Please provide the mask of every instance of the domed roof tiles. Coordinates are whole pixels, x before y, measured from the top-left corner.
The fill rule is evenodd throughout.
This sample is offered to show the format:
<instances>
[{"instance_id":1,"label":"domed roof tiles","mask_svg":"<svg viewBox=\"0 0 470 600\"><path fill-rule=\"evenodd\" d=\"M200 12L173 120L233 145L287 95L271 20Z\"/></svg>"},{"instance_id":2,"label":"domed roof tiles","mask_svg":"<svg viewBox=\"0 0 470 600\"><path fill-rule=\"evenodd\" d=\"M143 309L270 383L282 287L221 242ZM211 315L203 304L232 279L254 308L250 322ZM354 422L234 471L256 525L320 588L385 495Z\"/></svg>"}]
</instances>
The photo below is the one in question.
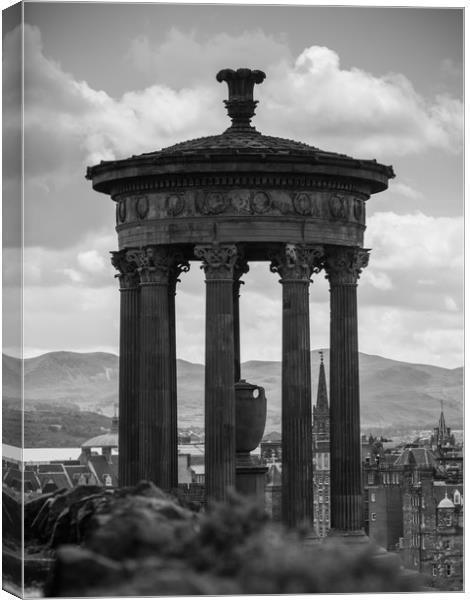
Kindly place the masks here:
<instances>
[{"instance_id":1,"label":"domed roof tiles","mask_svg":"<svg viewBox=\"0 0 470 600\"><path fill-rule=\"evenodd\" d=\"M118 432L110 432L92 438L88 440L81 445L82 448L89 448L118 447Z\"/></svg>"},{"instance_id":2,"label":"domed roof tiles","mask_svg":"<svg viewBox=\"0 0 470 600\"><path fill-rule=\"evenodd\" d=\"M446 495L439 503L437 507L439 509L447 508L451 508L451 509L455 508L454 504L450 498Z\"/></svg>"}]
</instances>

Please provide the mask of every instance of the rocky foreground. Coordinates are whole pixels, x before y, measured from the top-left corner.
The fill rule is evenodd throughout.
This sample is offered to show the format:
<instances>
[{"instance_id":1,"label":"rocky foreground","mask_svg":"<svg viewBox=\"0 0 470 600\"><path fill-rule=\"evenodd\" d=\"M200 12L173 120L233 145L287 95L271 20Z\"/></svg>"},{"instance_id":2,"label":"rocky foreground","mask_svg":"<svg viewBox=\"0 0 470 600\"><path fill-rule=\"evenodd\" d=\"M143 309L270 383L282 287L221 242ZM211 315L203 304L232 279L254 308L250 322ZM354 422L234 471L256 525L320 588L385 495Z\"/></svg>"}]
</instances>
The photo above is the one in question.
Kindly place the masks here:
<instances>
[{"instance_id":1,"label":"rocky foreground","mask_svg":"<svg viewBox=\"0 0 470 600\"><path fill-rule=\"evenodd\" d=\"M113 490L83 486L67 492L63 491L34 500L25 505L26 546L36 552L36 559L49 560L50 570L42 586L42 593L48 597L71 596L126 596L264 594L380 592L401 592L417 590L417 579L404 577L396 562L378 559L373 546L367 546L360 550L332 544L307 545L302 531L288 532L270 522L264 512L256 505L234 496L226 505L215 505L204 512L196 512L182 501L164 493L150 483L143 482L136 487Z\"/></svg>"}]
</instances>

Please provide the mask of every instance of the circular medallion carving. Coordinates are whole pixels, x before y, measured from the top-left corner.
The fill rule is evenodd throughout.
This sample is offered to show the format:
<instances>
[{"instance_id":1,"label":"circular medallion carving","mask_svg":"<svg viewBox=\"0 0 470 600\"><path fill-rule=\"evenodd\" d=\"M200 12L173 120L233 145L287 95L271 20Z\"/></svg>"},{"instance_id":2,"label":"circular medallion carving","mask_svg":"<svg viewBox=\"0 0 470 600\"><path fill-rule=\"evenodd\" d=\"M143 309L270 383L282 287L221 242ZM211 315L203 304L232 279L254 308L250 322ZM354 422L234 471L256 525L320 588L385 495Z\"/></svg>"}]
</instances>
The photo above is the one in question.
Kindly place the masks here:
<instances>
[{"instance_id":1,"label":"circular medallion carving","mask_svg":"<svg viewBox=\"0 0 470 600\"><path fill-rule=\"evenodd\" d=\"M353 207L354 216L357 221L361 221L363 216L363 201L357 198L356 198L354 202Z\"/></svg>"},{"instance_id":2,"label":"circular medallion carving","mask_svg":"<svg viewBox=\"0 0 470 600\"><path fill-rule=\"evenodd\" d=\"M250 202L249 191L244 191L237 190L230 192L229 197L230 197L230 201L234 209L239 213L247 214L250 213Z\"/></svg>"},{"instance_id":3,"label":"circular medallion carving","mask_svg":"<svg viewBox=\"0 0 470 600\"><path fill-rule=\"evenodd\" d=\"M199 211L203 214L219 214L225 211L229 203L228 199L225 195L220 192L209 192L202 198L198 198L196 204Z\"/></svg>"},{"instance_id":4,"label":"circular medallion carving","mask_svg":"<svg viewBox=\"0 0 470 600\"><path fill-rule=\"evenodd\" d=\"M309 194L305 193L300 193L295 195L293 202L294 210L299 214L305 216L312 214L312 200Z\"/></svg>"},{"instance_id":5,"label":"circular medallion carving","mask_svg":"<svg viewBox=\"0 0 470 600\"><path fill-rule=\"evenodd\" d=\"M266 192L260 191L255 192L251 200L251 207L254 213L258 214L262 214L268 212L271 207L271 200Z\"/></svg>"},{"instance_id":6,"label":"circular medallion carving","mask_svg":"<svg viewBox=\"0 0 470 600\"><path fill-rule=\"evenodd\" d=\"M338 194L334 194L336 195L331 196L329 202L330 212L332 217L336 219L342 219L346 218L346 214L347 210L346 205L346 200L344 196Z\"/></svg>"},{"instance_id":7,"label":"circular medallion carving","mask_svg":"<svg viewBox=\"0 0 470 600\"><path fill-rule=\"evenodd\" d=\"M123 198L118 202L117 207L117 221L123 223L126 219L127 209L126 202L126 198Z\"/></svg>"},{"instance_id":8,"label":"circular medallion carving","mask_svg":"<svg viewBox=\"0 0 470 600\"><path fill-rule=\"evenodd\" d=\"M185 201L183 196L176 194L171 194L166 199L166 207L167 213L171 216L176 216L182 213L185 207Z\"/></svg>"},{"instance_id":9,"label":"circular medallion carving","mask_svg":"<svg viewBox=\"0 0 470 600\"><path fill-rule=\"evenodd\" d=\"M137 214L140 219L144 219L147 215L149 210L149 201L147 196L140 196L136 198L135 210L136 209Z\"/></svg>"}]
</instances>

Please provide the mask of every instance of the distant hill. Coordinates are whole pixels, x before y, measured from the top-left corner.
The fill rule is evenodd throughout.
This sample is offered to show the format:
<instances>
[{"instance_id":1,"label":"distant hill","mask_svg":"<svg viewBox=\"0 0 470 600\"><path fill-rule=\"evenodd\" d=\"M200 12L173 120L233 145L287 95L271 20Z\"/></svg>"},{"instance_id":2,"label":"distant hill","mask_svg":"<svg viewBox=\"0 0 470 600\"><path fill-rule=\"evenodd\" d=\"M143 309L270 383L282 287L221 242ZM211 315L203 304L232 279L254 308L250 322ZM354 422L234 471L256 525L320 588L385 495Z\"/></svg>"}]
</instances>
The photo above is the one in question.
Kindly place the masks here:
<instances>
[{"instance_id":1,"label":"distant hill","mask_svg":"<svg viewBox=\"0 0 470 600\"><path fill-rule=\"evenodd\" d=\"M436 425L440 411L440 401L444 401L446 419L451 428L463 428L463 368L447 369L434 366L407 363L360 353L361 423L363 428L402 426L425 428ZM118 357L112 354L96 353L53 352L25 360L25 402L27 411L46 404L97 412L111 417L118 397ZM180 428L191 425L200 426L204 424L204 366L178 359L178 418ZM242 364L242 378L265 387L268 400L268 416L266 431L280 430L281 412L281 362L250 361ZM3 393L11 408L13 400L19 398L18 386L19 360L3 354ZM312 351L312 401L315 403L319 364L319 351ZM329 366L329 352L325 350L325 365L328 378Z\"/></svg>"}]
</instances>

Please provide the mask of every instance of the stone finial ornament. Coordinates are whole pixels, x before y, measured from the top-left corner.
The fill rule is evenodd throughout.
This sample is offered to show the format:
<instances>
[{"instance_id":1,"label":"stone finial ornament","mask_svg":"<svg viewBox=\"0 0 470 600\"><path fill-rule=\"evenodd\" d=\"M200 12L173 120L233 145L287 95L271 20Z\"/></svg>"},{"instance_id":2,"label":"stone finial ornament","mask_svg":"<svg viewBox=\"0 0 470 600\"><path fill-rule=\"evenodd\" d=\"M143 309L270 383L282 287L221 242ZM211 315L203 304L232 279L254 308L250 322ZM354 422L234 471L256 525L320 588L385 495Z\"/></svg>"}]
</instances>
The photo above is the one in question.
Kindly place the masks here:
<instances>
[{"instance_id":1,"label":"stone finial ornament","mask_svg":"<svg viewBox=\"0 0 470 600\"><path fill-rule=\"evenodd\" d=\"M228 114L232 120L232 126L226 131L257 131L250 125L251 119L255 113L255 109L258 102L253 99L253 93L254 85L262 83L266 76L264 72L259 70L253 70L246 68L240 68L235 71L231 69L224 69L218 72L216 79L220 82L224 81L228 84L229 98L224 101Z\"/></svg>"}]
</instances>

